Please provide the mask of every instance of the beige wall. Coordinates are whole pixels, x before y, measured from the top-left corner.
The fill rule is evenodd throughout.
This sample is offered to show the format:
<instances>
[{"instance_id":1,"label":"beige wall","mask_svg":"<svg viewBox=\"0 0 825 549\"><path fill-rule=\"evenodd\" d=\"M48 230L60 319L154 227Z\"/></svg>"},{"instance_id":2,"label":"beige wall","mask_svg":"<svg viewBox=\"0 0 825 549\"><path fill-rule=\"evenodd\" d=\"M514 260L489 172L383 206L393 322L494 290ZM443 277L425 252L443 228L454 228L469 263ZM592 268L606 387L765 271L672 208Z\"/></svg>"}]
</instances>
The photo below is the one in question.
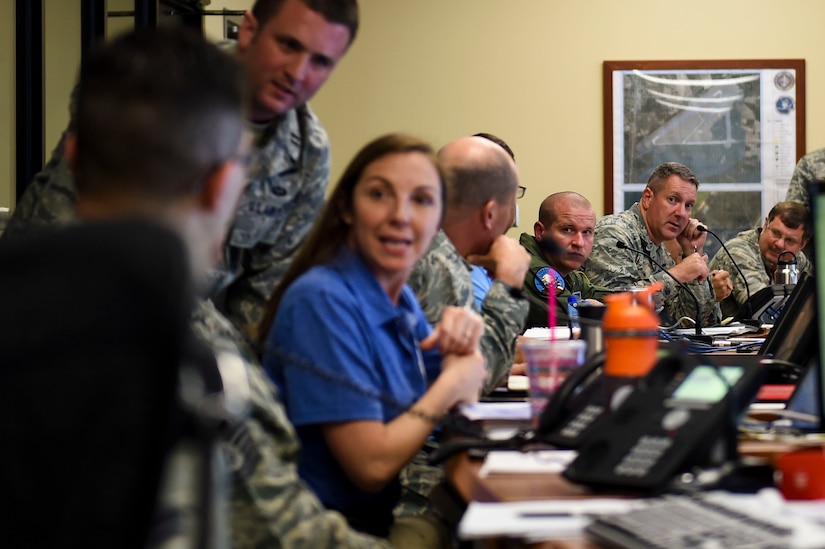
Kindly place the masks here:
<instances>
[{"instance_id":1,"label":"beige wall","mask_svg":"<svg viewBox=\"0 0 825 549\"><path fill-rule=\"evenodd\" d=\"M821 24L825 19L825 2L818 0L694 0L681 2L654 0L448 0L361 0L363 22L358 38L325 87L311 103L332 138L333 182L359 146L381 133L398 130L415 132L439 146L458 135L487 131L503 136L513 147L528 194L520 202L521 230L530 230L542 198L558 190L577 190L589 197L600 215L603 210L602 60L805 58L807 81L807 149L825 147L825 51L821 37Z\"/></svg>"},{"instance_id":2,"label":"beige wall","mask_svg":"<svg viewBox=\"0 0 825 549\"><path fill-rule=\"evenodd\" d=\"M81 4L80 0L44 0L44 160L50 157L51 153L69 122L69 97L77 77L80 57L80 40Z\"/></svg>"},{"instance_id":3,"label":"beige wall","mask_svg":"<svg viewBox=\"0 0 825 549\"><path fill-rule=\"evenodd\" d=\"M210 16L204 17L204 32L207 37L214 41L219 41L224 39L224 16ZM250 0L211 0L211 3L206 7L210 11L230 10L232 11L248 9L254 3ZM241 16L231 16L232 21L240 22Z\"/></svg>"},{"instance_id":4,"label":"beige wall","mask_svg":"<svg viewBox=\"0 0 825 549\"><path fill-rule=\"evenodd\" d=\"M438 146L459 135L486 130L500 135L513 145L528 193L521 201L521 228L530 227L541 200L550 192L574 188L589 197L600 214L602 210L602 158L601 65L603 60L765 58L805 58L807 79L807 150L825 146L825 104L818 100L825 92L825 48L821 47L820 28L825 16L825 2L814 0L695 0L677 3L658 0L591 0L587 2L548 0L362 0L362 26L355 44L312 104L331 136L333 151L333 181L359 147L381 133L400 130L418 133ZM46 155L50 151L66 122L68 94L78 61L53 68L47 110ZM0 134L0 165L5 173L12 163L13 120L7 115L8 125ZM13 0L0 0L0 24L10 28L0 34L12 46ZM0 84L0 115L10 108L14 77ZM213 0L208 9L242 9L251 5L251 0ZM11 196L14 183L0 177L0 207ZM7 47L0 54L0 75L11 73ZM48 41L70 39L68 48L76 47L76 38L62 38L58 28L49 35ZM220 18L209 17L206 33L217 39L221 30L211 28ZM47 0L47 4L76 4L80 0ZM59 11L69 20L78 20L68 7ZM53 81L60 73L65 81L58 85ZM80 24L66 33L75 37Z\"/></svg>"},{"instance_id":5,"label":"beige wall","mask_svg":"<svg viewBox=\"0 0 825 549\"><path fill-rule=\"evenodd\" d=\"M15 35L14 30L14 0L0 0L0 122L0 146L0 208L10 207L14 201L15 173L14 169L15 155L14 141L15 131L14 102L14 83L15 79L14 68Z\"/></svg>"}]
</instances>

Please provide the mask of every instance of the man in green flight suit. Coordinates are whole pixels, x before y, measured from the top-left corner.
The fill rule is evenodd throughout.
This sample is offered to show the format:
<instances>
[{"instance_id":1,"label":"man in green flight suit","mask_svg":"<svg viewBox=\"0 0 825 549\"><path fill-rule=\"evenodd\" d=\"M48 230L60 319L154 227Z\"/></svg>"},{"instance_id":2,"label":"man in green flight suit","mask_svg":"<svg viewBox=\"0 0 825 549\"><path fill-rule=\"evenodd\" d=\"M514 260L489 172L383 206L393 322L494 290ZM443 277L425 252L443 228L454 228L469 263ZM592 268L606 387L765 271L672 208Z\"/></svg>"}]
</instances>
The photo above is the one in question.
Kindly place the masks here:
<instances>
[{"instance_id":1,"label":"man in green flight suit","mask_svg":"<svg viewBox=\"0 0 825 549\"><path fill-rule=\"evenodd\" d=\"M576 192L566 191L552 194L545 199L540 206L538 218L533 227L533 235L522 233L519 240L531 257L531 264L525 276L523 290L537 299L531 300L527 323L528 327L548 327L548 289L552 289L556 298L557 324L566 324L568 299L572 295L597 305L610 290L592 284L580 267L589 256L593 246L596 218L592 205L586 198Z\"/></svg>"}]
</instances>

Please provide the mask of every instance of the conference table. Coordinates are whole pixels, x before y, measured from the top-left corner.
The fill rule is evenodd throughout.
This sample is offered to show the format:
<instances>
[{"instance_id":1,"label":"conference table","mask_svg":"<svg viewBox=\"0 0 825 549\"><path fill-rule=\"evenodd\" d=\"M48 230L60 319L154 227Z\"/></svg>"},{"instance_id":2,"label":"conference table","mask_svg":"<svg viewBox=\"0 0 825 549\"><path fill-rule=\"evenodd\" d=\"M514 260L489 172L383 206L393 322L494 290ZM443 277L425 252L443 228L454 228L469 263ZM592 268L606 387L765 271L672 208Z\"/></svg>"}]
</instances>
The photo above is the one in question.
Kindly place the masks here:
<instances>
[{"instance_id":1,"label":"conference table","mask_svg":"<svg viewBox=\"0 0 825 549\"><path fill-rule=\"evenodd\" d=\"M509 502L535 500L630 497L613 494L596 494L586 487L572 483L559 474L551 473L531 473L481 474L483 459L471 457L467 452L460 452L448 459L445 465L448 481L455 492L464 502ZM475 547L498 548L525 547L567 549L598 549L602 547L586 539L583 534L572 538L550 539L533 543L526 543L518 539L497 536L478 541ZM790 442L776 442L753 440L740 441L739 449L740 455L764 459L773 464L778 456L805 446Z\"/></svg>"},{"instance_id":2,"label":"conference table","mask_svg":"<svg viewBox=\"0 0 825 549\"><path fill-rule=\"evenodd\" d=\"M457 496L466 504L473 502L513 502L517 501L595 498L603 497L616 498L617 494L596 494L586 487L572 483L558 473L498 473L480 474L484 459L472 457L466 451L455 454L445 462L448 481ZM574 549L598 549L600 546L587 539L582 534L571 538L551 539L533 543L527 543L517 539L502 537L493 537L476 541L476 547L528 547ZM772 442L757 440L744 440L739 443L739 455L763 458L773 464L779 455L799 448L797 444L785 442ZM527 427L530 425L521 420L517 427Z\"/></svg>"}]
</instances>

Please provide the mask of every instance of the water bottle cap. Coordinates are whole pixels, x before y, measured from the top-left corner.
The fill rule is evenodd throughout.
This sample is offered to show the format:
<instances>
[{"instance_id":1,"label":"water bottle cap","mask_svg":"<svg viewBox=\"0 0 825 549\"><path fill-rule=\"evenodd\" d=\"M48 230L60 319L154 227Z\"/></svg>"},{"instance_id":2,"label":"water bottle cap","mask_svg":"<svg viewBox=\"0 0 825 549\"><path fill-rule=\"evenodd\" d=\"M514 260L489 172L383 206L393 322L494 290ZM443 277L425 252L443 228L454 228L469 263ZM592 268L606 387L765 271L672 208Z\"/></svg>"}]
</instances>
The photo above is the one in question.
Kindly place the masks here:
<instances>
[{"instance_id":1,"label":"water bottle cap","mask_svg":"<svg viewBox=\"0 0 825 549\"><path fill-rule=\"evenodd\" d=\"M796 257L794 253L786 250L780 253L777 259L777 265L792 265L795 267L797 264ZM786 254L791 256L791 260L783 260L783 258Z\"/></svg>"}]
</instances>

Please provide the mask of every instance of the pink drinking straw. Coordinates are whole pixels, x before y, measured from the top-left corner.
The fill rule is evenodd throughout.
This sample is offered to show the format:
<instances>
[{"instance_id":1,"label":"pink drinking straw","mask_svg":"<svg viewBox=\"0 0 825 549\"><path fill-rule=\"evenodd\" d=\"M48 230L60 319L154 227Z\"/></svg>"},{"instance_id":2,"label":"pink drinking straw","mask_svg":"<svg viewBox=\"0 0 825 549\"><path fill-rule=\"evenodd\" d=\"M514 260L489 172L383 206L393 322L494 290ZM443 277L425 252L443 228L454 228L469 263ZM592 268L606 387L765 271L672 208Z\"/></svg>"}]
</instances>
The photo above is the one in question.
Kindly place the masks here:
<instances>
[{"instance_id":1,"label":"pink drinking straw","mask_svg":"<svg viewBox=\"0 0 825 549\"><path fill-rule=\"evenodd\" d=\"M551 267L546 276L551 277L552 283L547 285L548 293L548 325L550 333L550 341L555 341L555 333L554 329L556 324L556 298L555 294L556 284L556 273Z\"/></svg>"}]
</instances>

